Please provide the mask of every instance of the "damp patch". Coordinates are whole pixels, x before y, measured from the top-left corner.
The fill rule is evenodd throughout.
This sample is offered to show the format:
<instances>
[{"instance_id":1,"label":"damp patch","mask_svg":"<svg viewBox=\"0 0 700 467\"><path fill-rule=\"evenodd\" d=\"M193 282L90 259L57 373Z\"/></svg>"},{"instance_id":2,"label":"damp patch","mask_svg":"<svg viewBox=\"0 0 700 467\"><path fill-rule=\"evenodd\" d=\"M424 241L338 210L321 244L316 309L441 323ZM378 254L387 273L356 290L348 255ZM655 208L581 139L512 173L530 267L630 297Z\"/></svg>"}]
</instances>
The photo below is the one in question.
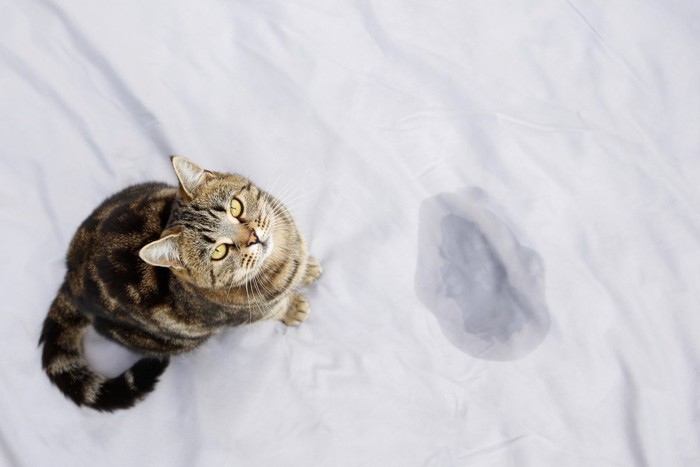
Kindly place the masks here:
<instances>
[{"instance_id":1,"label":"damp patch","mask_svg":"<svg viewBox=\"0 0 700 467\"><path fill-rule=\"evenodd\" d=\"M541 258L536 252L520 243L510 229L493 211L491 202L481 190L473 189L458 193L443 193L425 200L420 207L419 247L415 284L417 296L427 308L434 313L442 331L450 342L464 352L474 357L489 360L514 360L526 356L544 340L550 328L550 319L544 294L544 267Z\"/></svg>"}]
</instances>

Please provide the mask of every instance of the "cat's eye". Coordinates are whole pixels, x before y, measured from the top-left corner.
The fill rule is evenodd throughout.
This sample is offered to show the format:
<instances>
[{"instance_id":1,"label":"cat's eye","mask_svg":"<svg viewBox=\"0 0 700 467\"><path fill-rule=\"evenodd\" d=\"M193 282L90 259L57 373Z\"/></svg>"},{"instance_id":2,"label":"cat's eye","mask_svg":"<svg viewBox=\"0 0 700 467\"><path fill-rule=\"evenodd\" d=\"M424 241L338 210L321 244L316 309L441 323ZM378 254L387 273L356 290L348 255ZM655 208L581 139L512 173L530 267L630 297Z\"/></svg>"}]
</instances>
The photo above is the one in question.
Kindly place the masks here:
<instances>
[{"instance_id":1,"label":"cat's eye","mask_svg":"<svg viewBox=\"0 0 700 467\"><path fill-rule=\"evenodd\" d=\"M229 250L229 246L226 244L220 244L213 250L210 256L212 260L220 260L224 258L227 254Z\"/></svg>"},{"instance_id":2,"label":"cat's eye","mask_svg":"<svg viewBox=\"0 0 700 467\"><path fill-rule=\"evenodd\" d=\"M237 218L241 216L243 212L243 206L241 202L236 198L231 199L230 208L230 212L233 217Z\"/></svg>"}]
</instances>

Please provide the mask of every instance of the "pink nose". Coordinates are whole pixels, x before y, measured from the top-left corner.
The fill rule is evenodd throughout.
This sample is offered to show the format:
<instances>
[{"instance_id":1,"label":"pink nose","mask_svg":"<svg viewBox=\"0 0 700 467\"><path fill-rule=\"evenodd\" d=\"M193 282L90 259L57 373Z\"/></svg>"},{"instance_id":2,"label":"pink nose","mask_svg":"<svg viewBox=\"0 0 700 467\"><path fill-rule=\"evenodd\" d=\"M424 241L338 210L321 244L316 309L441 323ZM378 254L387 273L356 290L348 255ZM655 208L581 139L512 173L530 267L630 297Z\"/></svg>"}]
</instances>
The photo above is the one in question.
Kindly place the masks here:
<instances>
[{"instance_id":1,"label":"pink nose","mask_svg":"<svg viewBox=\"0 0 700 467\"><path fill-rule=\"evenodd\" d=\"M246 246L250 246L259 243L260 241L257 236L255 232L256 231L251 231L250 235L248 239L248 245Z\"/></svg>"}]
</instances>

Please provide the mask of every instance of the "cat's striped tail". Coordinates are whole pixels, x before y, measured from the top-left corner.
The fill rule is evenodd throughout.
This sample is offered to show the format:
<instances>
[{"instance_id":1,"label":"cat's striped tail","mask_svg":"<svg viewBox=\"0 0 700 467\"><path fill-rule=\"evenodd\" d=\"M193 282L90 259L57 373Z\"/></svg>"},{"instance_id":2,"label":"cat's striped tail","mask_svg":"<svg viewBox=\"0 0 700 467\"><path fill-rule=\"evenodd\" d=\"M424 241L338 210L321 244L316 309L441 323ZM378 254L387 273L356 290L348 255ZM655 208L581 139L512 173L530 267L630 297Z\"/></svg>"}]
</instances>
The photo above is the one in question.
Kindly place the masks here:
<instances>
[{"instance_id":1,"label":"cat's striped tail","mask_svg":"<svg viewBox=\"0 0 700 467\"><path fill-rule=\"evenodd\" d=\"M169 359L146 358L139 361L119 376L110 379L96 373L90 369L84 355L82 342L84 333L90 324L89 320L78 311L73 301L68 286L64 283L51 306L43 327L39 344L43 344L42 365L49 378L63 393L77 404L103 411L111 411L130 407L152 391L160 376L168 365Z\"/></svg>"}]
</instances>

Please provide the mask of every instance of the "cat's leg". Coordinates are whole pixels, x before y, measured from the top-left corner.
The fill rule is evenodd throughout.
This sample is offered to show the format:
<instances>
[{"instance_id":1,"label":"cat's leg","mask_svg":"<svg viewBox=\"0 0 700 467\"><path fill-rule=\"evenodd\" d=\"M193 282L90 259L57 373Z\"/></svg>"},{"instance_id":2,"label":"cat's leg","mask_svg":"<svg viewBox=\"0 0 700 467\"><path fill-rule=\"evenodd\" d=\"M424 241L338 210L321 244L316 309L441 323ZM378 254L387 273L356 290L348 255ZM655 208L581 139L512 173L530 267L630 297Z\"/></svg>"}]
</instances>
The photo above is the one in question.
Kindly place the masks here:
<instances>
[{"instance_id":1,"label":"cat's leg","mask_svg":"<svg viewBox=\"0 0 700 467\"><path fill-rule=\"evenodd\" d=\"M279 320L290 326L297 326L307 319L310 312L309 305L305 297L304 297L298 293L293 293L275 305L269 319L274 319Z\"/></svg>"},{"instance_id":2,"label":"cat's leg","mask_svg":"<svg viewBox=\"0 0 700 467\"><path fill-rule=\"evenodd\" d=\"M305 274L303 281L303 285L309 285L316 281L320 276L322 272L322 268L319 262L313 257L309 257L307 263Z\"/></svg>"}]
</instances>

